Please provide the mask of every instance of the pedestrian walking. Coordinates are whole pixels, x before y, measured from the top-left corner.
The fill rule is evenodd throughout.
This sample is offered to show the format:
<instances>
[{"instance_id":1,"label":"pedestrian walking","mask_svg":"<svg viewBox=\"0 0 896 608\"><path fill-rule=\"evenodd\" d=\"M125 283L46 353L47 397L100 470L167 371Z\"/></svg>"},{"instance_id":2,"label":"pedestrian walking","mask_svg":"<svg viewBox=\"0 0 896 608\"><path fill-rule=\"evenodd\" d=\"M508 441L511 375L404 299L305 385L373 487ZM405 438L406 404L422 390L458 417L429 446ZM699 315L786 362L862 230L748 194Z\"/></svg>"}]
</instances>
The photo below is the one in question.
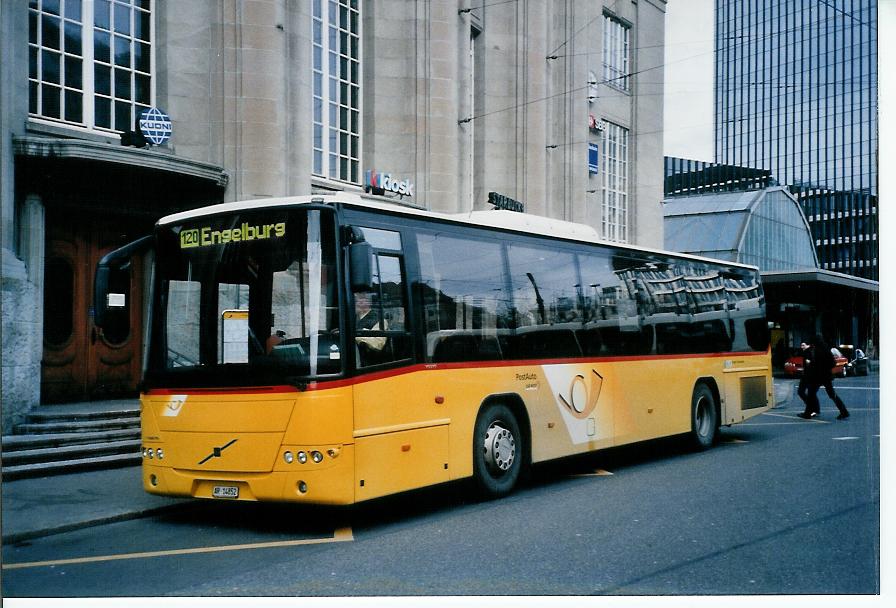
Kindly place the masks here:
<instances>
[{"instance_id":1,"label":"pedestrian walking","mask_svg":"<svg viewBox=\"0 0 896 608\"><path fill-rule=\"evenodd\" d=\"M811 355L811 347L805 342L801 342L800 347L800 353L803 358L803 372L800 378L797 390L797 394L804 403L806 404L808 383L808 374L805 372Z\"/></svg>"},{"instance_id":2,"label":"pedestrian walking","mask_svg":"<svg viewBox=\"0 0 896 608\"><path fill-rule=\"evenodd\" d=\"M834 403L839 411L838 420L843 420L849 418L849 413L845 405L833 389L833 382L832 369L835 363L831 348L821 335L816 335L814 342L807 351L803 351L808 355L804 361L804 377L797 392L805 404L805 410L797 416L806 419L817 417L820 412L820 405L817 395L818 389L823 386L828 396Z\"/></svg>"}]
</instances>

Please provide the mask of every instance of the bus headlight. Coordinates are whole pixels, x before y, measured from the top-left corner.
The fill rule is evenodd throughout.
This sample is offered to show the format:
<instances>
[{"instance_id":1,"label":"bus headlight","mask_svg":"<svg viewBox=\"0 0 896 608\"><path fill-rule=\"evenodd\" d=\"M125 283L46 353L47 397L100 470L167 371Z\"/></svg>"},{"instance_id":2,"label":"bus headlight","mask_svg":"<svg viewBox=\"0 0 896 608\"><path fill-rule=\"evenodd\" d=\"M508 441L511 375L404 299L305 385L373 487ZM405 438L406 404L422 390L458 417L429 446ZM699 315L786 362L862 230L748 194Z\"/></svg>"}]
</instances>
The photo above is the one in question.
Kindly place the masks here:
<instances>
[{"instance_id":1,"label":"bus headlight","mask_svg":"<svg viewBox=\"0 0 896 608\"><path fill-rule=\"evenodd\" d=\"M312 460L316 463L320 463L323 459L323 455L321 452L317 451L312 451L311 456L312 456Z\"/></svg>"},{"instance_id":2,"label":"bus headlight","mask_svg":"<svg viewBox=\"0 0 896 608\"><path fill-rule=\"evenodd\" d=\"M289 451L286 451L283 456L284 457L284 461L288 464L292 464L294 462L294 458L293 454Z\"/></svg>"},{"instance_id":3,"label":"bus headlight","mask_svg":"<svg viewBox=\"0 0 896 608\"><path fill-rule=\"evenodd\" d=\"M299 451L297 455L299 463L304 465L307 461L307 454L303 451Z\"/></svg>"},{"instance_id":4,"label":"bus headlight","mask_svg":"<svg viewBox=\"0 0 896 608\"><path fill-rule=\"evenodd\" d=\"M161 447L156 450L156 457L160 460L162 460L164 457L164 453Z\"/></svg>"}]
</instances>

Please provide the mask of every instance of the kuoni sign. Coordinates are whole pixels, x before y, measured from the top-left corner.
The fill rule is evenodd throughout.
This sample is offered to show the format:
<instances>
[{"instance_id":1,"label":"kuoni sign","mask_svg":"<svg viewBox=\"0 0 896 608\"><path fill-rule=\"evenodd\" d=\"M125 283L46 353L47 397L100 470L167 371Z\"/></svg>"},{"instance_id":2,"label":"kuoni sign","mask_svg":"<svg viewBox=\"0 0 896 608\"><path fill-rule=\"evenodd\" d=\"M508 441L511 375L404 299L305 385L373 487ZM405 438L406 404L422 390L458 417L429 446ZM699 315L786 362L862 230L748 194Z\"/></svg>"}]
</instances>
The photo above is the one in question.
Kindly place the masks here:
<instances>
[{"instance_id":1,"label":"kuoni sign","mask_svg":"<svg viewBox=\"0 0 896 608\"><path fill-rule=\"evenodd\" d=\"M140 130L146 139L154 145L161 145L170 138L172 131L172 124L169 116L157 108L152 107L146 110L140 115L139 126Z\"/></svg>"},{"instance_id":2,"label":"kuoni sign","mask_svg":"<svg viewBox=\"0 0 896 608\"><path fill-rule=\"evenodd\" d=\"M387 173L376 172L375 170L367 170L365 173L365 180L364 185L365 191L371 191L375 194L380 194L388 192L398 193L401 196L413 196L414 184L407 179L401 180L393 177Z\"/></svg>"}]
</instances>

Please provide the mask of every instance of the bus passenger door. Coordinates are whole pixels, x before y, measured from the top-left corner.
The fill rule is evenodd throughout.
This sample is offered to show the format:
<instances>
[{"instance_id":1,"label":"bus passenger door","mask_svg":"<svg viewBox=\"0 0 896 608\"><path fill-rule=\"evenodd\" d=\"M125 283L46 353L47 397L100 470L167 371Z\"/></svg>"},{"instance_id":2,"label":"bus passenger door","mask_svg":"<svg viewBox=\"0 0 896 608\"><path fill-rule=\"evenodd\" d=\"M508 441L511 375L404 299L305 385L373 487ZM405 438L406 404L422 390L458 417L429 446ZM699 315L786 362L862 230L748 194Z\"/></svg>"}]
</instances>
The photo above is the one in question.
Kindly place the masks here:
<instances>
[{"instance_id":1,"label":"bus passenger door","mask_svg":"<svg viewBox=\"0 0 896 608\"><path fill-rule=\"evenodd\" d=\"M355 316L352 338L356 347L355 367L358 375L354 387L354 428L356 468L356 500L364 500L448 480L448 423L444 408L436 403L421 373L401 373L400 369L414 363L412 319L408 309L409 295L400 234L394 231L361 227L365 240L373 246L372 290L352 293Z\"/></svg>"}]
</instances>

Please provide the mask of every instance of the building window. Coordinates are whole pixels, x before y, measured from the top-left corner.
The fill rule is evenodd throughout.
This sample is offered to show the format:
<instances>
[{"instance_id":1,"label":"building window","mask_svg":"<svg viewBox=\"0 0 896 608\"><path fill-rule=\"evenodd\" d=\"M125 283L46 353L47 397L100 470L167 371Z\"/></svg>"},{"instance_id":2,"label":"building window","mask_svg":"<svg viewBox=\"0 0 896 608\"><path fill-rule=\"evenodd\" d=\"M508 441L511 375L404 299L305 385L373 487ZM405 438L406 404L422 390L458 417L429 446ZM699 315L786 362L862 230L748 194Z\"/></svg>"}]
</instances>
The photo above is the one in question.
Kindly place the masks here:
<instances>
[{"instance_id":1,"label":"building window","mask_svg":"<svg viewBox=\"0 0 896 608\"><path fill-rule=\"evenodd\" d=\"M618 19L605 14L604 19L603 42L603 56L604 80L607 84L623 90L629 90L629 50L630 28Z\"/></svg>"},{"instance_id":2,"label":"building window","mask_svg":"<svg viewBox=\"0 0 896 608\"><path fill-rule=\"evenodd\" d=\"M57 121L90 129L121 132L133 129L140 114L153 104L151 0L29 0L29 114L34 117Z\"/></svg>"},{"instance_id":3,"label":"building window","mask_svg":"<svg viewBox=\"0 0 896 608\"><path fill-rule=\"evenodd\" d=\"M360 0L312 0L313 94L313 173L323 177L360 184L360 87L361 77L360 38Z\"/></svg>"},{"instance_id":4,"label":"building window","mask_svg":"<svg viewBox=\"0 0 896 608\"><path fill-rule=\"evenodd\" d=\"M604 239L619 242L628 242L628 199L627 195L628 185L627 169L628 165L628 129L608 122L603 132L603 144L604 174L602 194L602 209L601 234Z\"/></svg>"}]
</instances>

